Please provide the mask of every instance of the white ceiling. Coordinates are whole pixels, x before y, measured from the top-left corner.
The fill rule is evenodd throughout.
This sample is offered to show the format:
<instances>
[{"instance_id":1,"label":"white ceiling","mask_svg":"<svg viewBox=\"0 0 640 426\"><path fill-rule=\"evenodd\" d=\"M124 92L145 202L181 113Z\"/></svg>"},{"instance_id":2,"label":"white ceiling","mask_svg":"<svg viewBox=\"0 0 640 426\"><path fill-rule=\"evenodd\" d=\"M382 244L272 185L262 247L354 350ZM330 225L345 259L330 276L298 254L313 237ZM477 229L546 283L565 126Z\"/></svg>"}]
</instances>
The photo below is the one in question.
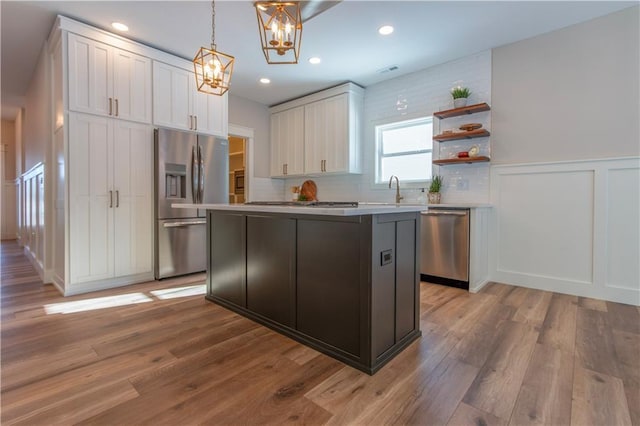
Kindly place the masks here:
<instances>
[{"instance_id":1,"label":"white ceiling","mask_svg":"<svg viewBox=\"0 0 640 426\"><path fill-rule=\"evenodd\" d=\"M296 65L268 65L261 51L255 11L251 1L218 1L216 5L216 41L219 50L235 56L236 60L230 93L268 105L274 104L347 81L366 86L481 51L530 37L637 5L639 1L531 1L368 1L346 0L305 22L302 37L301 62ZM202 46L208 46L211 38L211 7L209 1L0 1L1 24L1 94L3 119L15 117L15 108L23 105L25 95L41 49L58 13L108 30L112 21L120 21L129 25L130 31L124 36L188 59ZM377 33L377 28L384 24L392 24L396 30L391 36L383 37ZM323 63L314 66L306 62L310 56L320 56ZM273 82L267 86L257 82L262 77L268 77ZM379 70L397 65L397 70L380 74Z\"/></svg>"}]
</instances>

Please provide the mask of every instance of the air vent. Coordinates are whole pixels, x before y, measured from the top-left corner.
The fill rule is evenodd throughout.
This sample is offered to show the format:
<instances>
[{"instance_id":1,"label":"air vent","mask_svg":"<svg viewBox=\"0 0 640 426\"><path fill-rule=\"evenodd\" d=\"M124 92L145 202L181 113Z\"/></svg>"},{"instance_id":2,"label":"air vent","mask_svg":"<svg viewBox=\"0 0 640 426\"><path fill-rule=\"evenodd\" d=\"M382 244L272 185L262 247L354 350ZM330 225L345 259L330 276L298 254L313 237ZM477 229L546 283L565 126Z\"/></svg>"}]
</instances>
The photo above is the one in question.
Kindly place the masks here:
<instances>
[{"instance_id":1,"label":"air vent","mask_svg":"<svg viewBox=\"0 0 640 426\"><path fill-rule=\"evenodd\" d=\"M397 65L394 65L387 67L377 70L377 73L383 74L385 73L394 71L398 69L399 68Z\"/></svg>"}]
</instances>

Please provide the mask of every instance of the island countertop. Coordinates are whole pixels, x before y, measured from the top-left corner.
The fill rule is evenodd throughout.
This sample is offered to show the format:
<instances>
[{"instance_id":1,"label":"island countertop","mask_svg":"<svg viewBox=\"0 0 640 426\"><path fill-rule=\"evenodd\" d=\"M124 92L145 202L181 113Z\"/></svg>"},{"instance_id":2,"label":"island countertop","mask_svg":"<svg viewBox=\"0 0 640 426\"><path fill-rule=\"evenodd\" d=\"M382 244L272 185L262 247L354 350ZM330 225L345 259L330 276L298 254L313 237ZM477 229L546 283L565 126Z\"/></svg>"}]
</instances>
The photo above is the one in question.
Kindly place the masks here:
<instances>
[{"instance_id":1,"label":"island countertop","mask_svg":"<svg viewBox=\"0 0 640 426\"><path fill-rule=\"evenodd\" d=\"M425 211L428 206L415 204L395 204L373 203L361 203L356 207L333 207L311 206L293 206L237 204L176 204L171 207L178 208L201 209L221 211L231 211L252 212L297 214L318 215L341 216L354 216L415 212Z\"/></svg>"}]
</instances>

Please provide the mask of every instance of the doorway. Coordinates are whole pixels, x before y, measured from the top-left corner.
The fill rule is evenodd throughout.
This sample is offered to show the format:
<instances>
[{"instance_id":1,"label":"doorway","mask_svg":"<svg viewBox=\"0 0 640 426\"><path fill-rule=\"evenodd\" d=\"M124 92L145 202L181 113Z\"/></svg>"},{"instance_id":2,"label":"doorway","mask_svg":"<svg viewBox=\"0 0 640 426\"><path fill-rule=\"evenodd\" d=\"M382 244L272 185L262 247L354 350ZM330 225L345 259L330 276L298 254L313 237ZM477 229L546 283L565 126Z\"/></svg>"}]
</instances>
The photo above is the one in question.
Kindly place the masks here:
<instances>
[{"instance_id":1,"label":"doorway","mask_svg":"<svg viewBox=\"0 0 640 426\"><path fill-rule=\"evenodd\" d=\"M246 151L247 141L245 138L229 135L229 204L240 204L245 202L246 181L245 174L247 159Z\"/></svg>"}]
</instances>

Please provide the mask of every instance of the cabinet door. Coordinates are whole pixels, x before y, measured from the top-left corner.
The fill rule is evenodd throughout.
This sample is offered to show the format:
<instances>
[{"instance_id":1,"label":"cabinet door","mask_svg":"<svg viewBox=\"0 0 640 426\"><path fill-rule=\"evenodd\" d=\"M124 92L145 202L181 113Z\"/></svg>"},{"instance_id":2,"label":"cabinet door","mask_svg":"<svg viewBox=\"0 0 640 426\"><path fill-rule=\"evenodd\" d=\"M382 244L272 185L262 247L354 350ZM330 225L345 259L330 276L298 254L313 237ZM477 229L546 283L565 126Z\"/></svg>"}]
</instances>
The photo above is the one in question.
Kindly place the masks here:
<instances>
[{"instance_id":1,"label":"cabinet door","mask_svg":"<svg viewBox=\"0 0 640 426\"><path fill-rule=\"evenodd\" d=\"M207 285L207 294L213 296L246 309L246 216L239 214L208 211L208 225L209 239Z\"/></svg>"},{"instance_id":2,"label":"cabinet door","mask_svg":"<svg viewBox=\"0 0 640 426\"><path fill-rule=\"evenodd\" d=\"M327 114L326 101L320 101L305 105L305 124L304 129L305 151L305 173L322 173L324 170L324 162L326 159L325 150L328 129L327 128Z\"/></svg>"},{"instance_id":3,"label":"cabinet door","mask_svg":"<svg viewBox=\"0 0 640 426\"><path fill-rule=\"evenodd\" d=\"M112 98L112 47L102 43L72 34L68 35L68 70L69 92L69 108L74 111L105 115L111 114L109 98Z\"/></svg>"},{"instance_id":4,"label":"cabinet door","mask_svg":"<svg viewBox=\"0 0 640 426\"><path fill-rule=\"evenodd\" d=\"M114 132L113 146L114 160L113 164L114 216L115 247L114 258L114 276L122 276L152 272L152 258L153 212L152 207L153 181L152 177L153 139L151 128L146 125L128 122L121 120L113 120Z\"/></svg>"},{"instance_id":5,"label":"cabinet door","mask_svg":"<svg viewBox=\"0 0 640 426\"><path fill-rule=\"evenodd\" d=\"M192 77L190 81L192 88L191 93L193 97L193 116L195 117L194 128L198 133L209 134L226 138L228 135L228 117L227 113L228 105L228 96L226 92L223 96L208 94L197 91L195 81L195 77L192 72Z\"/></svg>"},{"instance_id":6,"label":"cabinet door","mask_svg":"<svg viewBox=\"0 0 640 426\"><path fill-rule=\"evenodd\" d=\"M70 283L76 283L109 278L113 277L113 246L114 242L113 225L113 199L110 192L112 154L112 127L108 118L82 114L71 113L69 127L69 211Z\"/></svg>"},{"instance_id":7,"label":"cabinet door","mask_svg":"<svg viewBox=\"0 0 640 426\"><path fill-rule=\"evenodd\" d=\"M323 140L319 141L322 146L324 163L324 172L349 172L349 146L350 142L349 127L349 107L347 94L342 94L337 96L324 100L325 117L326 121L324 127L325 131Z\"/></svg>"},{"instance_id":8,"label":"cabinet door","mask_svg":"<svg viewBox=\"0 0 640 426\"><path fill-rule=\"evenodd\" d=\"M311 220L298 220L297 239L297 330L334 346L356 356L361 356L360 335L360 303L362 299L360 281L360 267L361 263L360 248L360 223ZM318 241L331 241L331 244L318 244Z\"/></svg>"},{"instance_id":9,"label":"cabinet door","mask_svg":"<svg viewBox=\"0 0 640 426\"><path fill-rule=\"evenodd\" d=\"M115 48L113 50L113 60L114 66L113 73L114 89L113 96L114 100L113 111L113 116L124 119L146 123L151 123L151 100L152 96L151 91L151 59Z\"/></svg>"},{"instance_id":10,"label":"cabinet door","mask_svg":"<svg viewBox=\"0 0 640 426\"><path fill-rule=\"evenodd\" d=\"M271 169L272 175L277 177L302 175L304 172L304 106L272 114L272 133L271 131L272 156Z\"/></svg>"},{"instance_id":11,"label":"cabinet door","mask_svg":"<svg viewBox=\"0 0 640 426\"><path fill-rule=\"evenodd\" d=\"M190 83L192 76L191 72L162 63L154 61L153 68L153 121L155 125L186 130L191 130L192 125L191 114L191 99L190 95L191 87Z\"/></svg>"},{"instance_id":12,"label":"cabinet door","mask_svg":"<svg viewBox=\"0 0 640 426\"><path fill-rule=\"evenodd\" d=\"M271 177L280 177L284 176L284 144L282 140L284 131L283 124L282 113L275 113L271 115L270 132L270 173Z\"/></svg>"},{"instance_id":13,"label":"cabinet door","mask_svg":"<svg viewBox=\"0 0 640 426\"><path fill-rule=\"evenodd\" d=\"M295 251L296 220L289 218L283 217L247 216L247 309L286 326L295 328L295 303L296 295L295 268L296 262Z\"/></svg>"},{"instance_id":14,"label":"cabinet door","mask_svg":"<svg viewBox=\"0 0 640 426\"><path fill-rule=\"evenodd\" d=\"M305 173L345 172L349 171L349 115L348 94L343 94L305 105Z\"/></svg>"}]
</instances>

